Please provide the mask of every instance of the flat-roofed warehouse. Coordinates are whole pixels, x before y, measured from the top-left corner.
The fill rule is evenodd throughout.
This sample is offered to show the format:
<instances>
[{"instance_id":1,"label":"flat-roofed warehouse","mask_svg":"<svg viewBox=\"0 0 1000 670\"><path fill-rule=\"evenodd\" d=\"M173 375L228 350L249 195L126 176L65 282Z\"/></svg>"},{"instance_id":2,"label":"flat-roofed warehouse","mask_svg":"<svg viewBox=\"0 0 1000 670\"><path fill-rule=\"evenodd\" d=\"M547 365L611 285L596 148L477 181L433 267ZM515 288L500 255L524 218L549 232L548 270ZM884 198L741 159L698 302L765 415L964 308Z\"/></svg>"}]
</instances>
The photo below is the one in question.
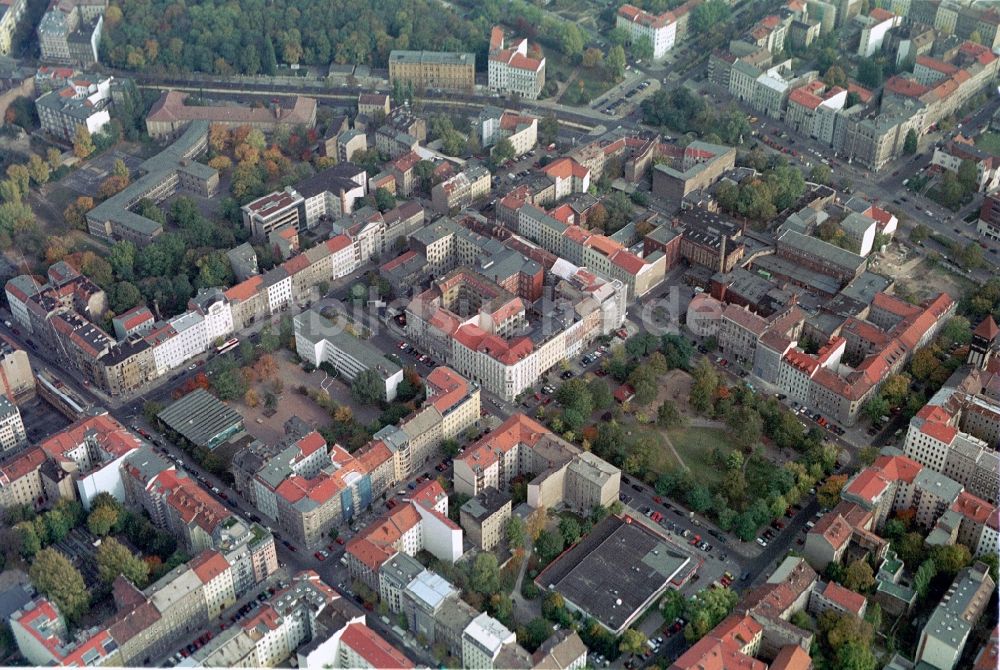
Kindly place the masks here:
<instances>
[{"instance_id":1,"label":"flat-roofed warehouse","mask_svg":"<svg viewBox=\"0 0 1000 670\"><path fill-rule=\"evenodd\" d=\"M568 608L579 611L593 618L615 635L619 635L632 624L672 585L679 589L696 567L689 555L669 545L663 537L633 519L609 516L592 529L590 534L547 567L535 580L540 588L557 592L562 595Z\"/></svg>"},{"instance_id":2,"label":"flat-roofed warehouse","mask_svg":"<svg viewBox=\"0 0 1000 670\"><path fill-rule=\"evenodd\" d=\"M161 411L157 416L165 425L195 445L209 449L214 449L244 429L243 417L237 412L203 389L199 388L182 397Z\"/></svg>"}]
</instances>

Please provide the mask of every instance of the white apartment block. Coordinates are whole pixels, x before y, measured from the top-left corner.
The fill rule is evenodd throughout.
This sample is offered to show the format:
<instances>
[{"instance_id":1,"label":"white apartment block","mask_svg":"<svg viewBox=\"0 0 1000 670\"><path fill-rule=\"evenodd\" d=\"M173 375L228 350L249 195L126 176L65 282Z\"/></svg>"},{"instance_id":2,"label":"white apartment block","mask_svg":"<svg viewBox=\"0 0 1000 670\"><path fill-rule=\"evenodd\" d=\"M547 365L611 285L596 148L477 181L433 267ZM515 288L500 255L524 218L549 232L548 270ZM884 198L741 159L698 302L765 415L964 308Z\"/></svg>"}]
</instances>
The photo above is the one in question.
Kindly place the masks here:
<instances>
[{"instance_id":1,"label":"white apartment block","mask_svg":"<svg viewBox=\"0 0 1000 670\"><path fill-rule=\"evenodd\" d=\"M537 118L508 110L502 110L488 106L479 116L481 147L491 147L504 138L510 141L514 149L515 155L519 156L527 153L537 145Z\"/></svg>"},{"instance_id":2,"label":"white apartment block","mask_svg":"<svg viewBox=\"0 0 1000 670\"><path fill-rule=\"evenodd\" d=\"M344 326L333 323L315 311L310 310L294 317L296 351L299 356L318 367L324 363L330 363L347 381L352 381L364 371L373 371L381 378L383 397L390 402L395 398L398 385L403 381L403 371L400 366L386 358L378 349L345 330Z\"/></svg>"},{"instance_id":3,"label":"white apartment block","mask_svg":"<svg viewBox=\"0 0 1000 670\"><path fill-rule=\"evenodd\" d=\"M210 341L207 336L204 317L196 312L186 312L168 321L168 322L159 328L155 328L146 338L154 342L154 360L158 376L181 365L191 358L205 351Z\"/></svg>"},{"instance_id":4,"label":"white apartment block","mask_svg":"<svg viewBox=\"0 0 1000 670\"><path fill-rule=\"evenodd\" d=\"M35 101L42 131L67 141L72 141L78 126L84 126L92 135L98 133L110 122L111 88L112 77L94 82L84 79L71 80L63 90L47 92Z\"/></svg>"},{"instance_id":5,"label":"white apartment block","mask_svg":"<svg viewBox=\"0 0 1000 670\"><path fill-rule=\"evenodd\" d=\"M509 630L502 624L485 613L481 613L467 626L462 635L462 667L467 668L493 670L496 659L505 645L516 644L515 634Z\"/></svg>"},{"instance_id":6,"label":"white apartment block","mask_svg":"<svg viewBox=\"0 0 1000 670\"><path fill-rule=\"evenodd\" d=\"M673 48L676 38L677 20L671 12L665 12L657 16L644 11L630 4L626 4L619 8L616 17L616 27L621 28L627 31L633 44L645 38L651 43L653 54L653 58L657 60L662 59Z\"/></svg>"},{"instance_id":7,"label":"white apartment block","mask_svg":"<svg viewBox=\"0 0 1000 670\"><path fill-rule=\"evenodd\" d=\"M881 8L876 8L871 11L868 16L858 16L854 19L863 25L858 50L858 56L867 58L881 50L886 34L901 23L901 17Z\"/></svg>"},{"instance_id":8,"label":"white apartment block","mask_svg":"<svg viewBox=\"0 0 1000 670\"><path fill-rule=\"evenodd\" d=\"M4 395L0 394L0 453L19 448L27 444L27 436L19 409Z\"/></svg>"},{"instance_id":9,"label":"white apartment block","mask_svg":"<svg viewBox=\"0 0 1000 670\"><path fill-rule=\"evenodd\" d=\"M488 85L491 91L503 94L515 94L525 99L535 100L540 95L545 83L545 57L533 58L528 55L528 43L526 39L519 40L506 49L503 30L499 26L492 29L488 65Z\"/></svg>"},{"instance_id":10,"label":"white apartment block","mask_svg":"<svg viewBox=\"0 0 1000 670\"><path fill-rule=\"evenodd\" d=\"M19 22L23 15L27 4L25 0L10 0L7 2L0 2L0 55L6 56L11 52L13 36Z\"/></svg>"}]
</instances>

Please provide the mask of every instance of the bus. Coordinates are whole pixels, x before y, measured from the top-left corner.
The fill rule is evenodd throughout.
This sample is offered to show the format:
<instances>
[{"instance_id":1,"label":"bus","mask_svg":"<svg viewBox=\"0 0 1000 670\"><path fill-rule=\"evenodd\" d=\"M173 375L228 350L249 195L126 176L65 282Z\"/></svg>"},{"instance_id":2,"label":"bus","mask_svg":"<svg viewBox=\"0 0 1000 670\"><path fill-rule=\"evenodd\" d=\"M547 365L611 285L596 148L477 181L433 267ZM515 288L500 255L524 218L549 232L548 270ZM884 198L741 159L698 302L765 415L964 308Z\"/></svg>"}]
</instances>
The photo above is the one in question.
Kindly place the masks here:
<instances>
[{"instance_id":1,"label":"bus","mask_svg":"<svg viewBox=\"0 0 1000 670\"><path fill-rule=\"evenodd\" d=\"M222 354L232 350L236 348L239 344L239 339L235 337L228 340L222 344L216 347L216 354Z\"/></svg>"}]
</instances>

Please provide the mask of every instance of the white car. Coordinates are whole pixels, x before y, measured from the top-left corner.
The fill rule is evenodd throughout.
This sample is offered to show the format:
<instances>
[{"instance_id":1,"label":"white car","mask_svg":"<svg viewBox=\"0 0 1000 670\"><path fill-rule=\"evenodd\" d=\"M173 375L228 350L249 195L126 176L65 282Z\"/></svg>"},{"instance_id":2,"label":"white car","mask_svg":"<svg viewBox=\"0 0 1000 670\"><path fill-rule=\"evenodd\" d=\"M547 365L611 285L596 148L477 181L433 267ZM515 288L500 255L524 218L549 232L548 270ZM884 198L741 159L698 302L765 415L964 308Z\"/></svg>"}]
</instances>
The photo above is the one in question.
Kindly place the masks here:
<instances>
[{"instance_id":1,"label":"white car","mask_svg":"<svg viewBox=\"0 0 1000 670\"><path fill-rule=\"evenodd\" d=\"M767 547L767 541L760 537L759 536L756 540L759 545L763 547Z\"/></svg>"}]
</instances>

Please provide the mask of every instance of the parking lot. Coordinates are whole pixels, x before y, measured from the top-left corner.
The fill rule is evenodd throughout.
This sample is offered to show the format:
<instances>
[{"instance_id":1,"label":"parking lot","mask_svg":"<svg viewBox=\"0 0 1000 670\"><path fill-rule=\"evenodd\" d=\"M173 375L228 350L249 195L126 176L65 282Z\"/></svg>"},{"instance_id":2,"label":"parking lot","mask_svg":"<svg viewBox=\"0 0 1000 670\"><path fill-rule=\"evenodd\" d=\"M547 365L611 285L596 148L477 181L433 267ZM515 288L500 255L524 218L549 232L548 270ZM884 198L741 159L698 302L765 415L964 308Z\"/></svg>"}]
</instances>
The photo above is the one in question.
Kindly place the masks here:
<instances>
[{"instance_id":1,"label":"parking lot","mask_svg":"<svg viewBox=\"0 0 1000 670\"><path fill-rule=\"evenodd\" d=\"M68 188L81 195L97 198L101 184L111 172L116 160L121 159L132 173L136 172L143 159L115 150L88 161L80 168L67 175L61 183Z\"/></svg>"}]
</instances>

